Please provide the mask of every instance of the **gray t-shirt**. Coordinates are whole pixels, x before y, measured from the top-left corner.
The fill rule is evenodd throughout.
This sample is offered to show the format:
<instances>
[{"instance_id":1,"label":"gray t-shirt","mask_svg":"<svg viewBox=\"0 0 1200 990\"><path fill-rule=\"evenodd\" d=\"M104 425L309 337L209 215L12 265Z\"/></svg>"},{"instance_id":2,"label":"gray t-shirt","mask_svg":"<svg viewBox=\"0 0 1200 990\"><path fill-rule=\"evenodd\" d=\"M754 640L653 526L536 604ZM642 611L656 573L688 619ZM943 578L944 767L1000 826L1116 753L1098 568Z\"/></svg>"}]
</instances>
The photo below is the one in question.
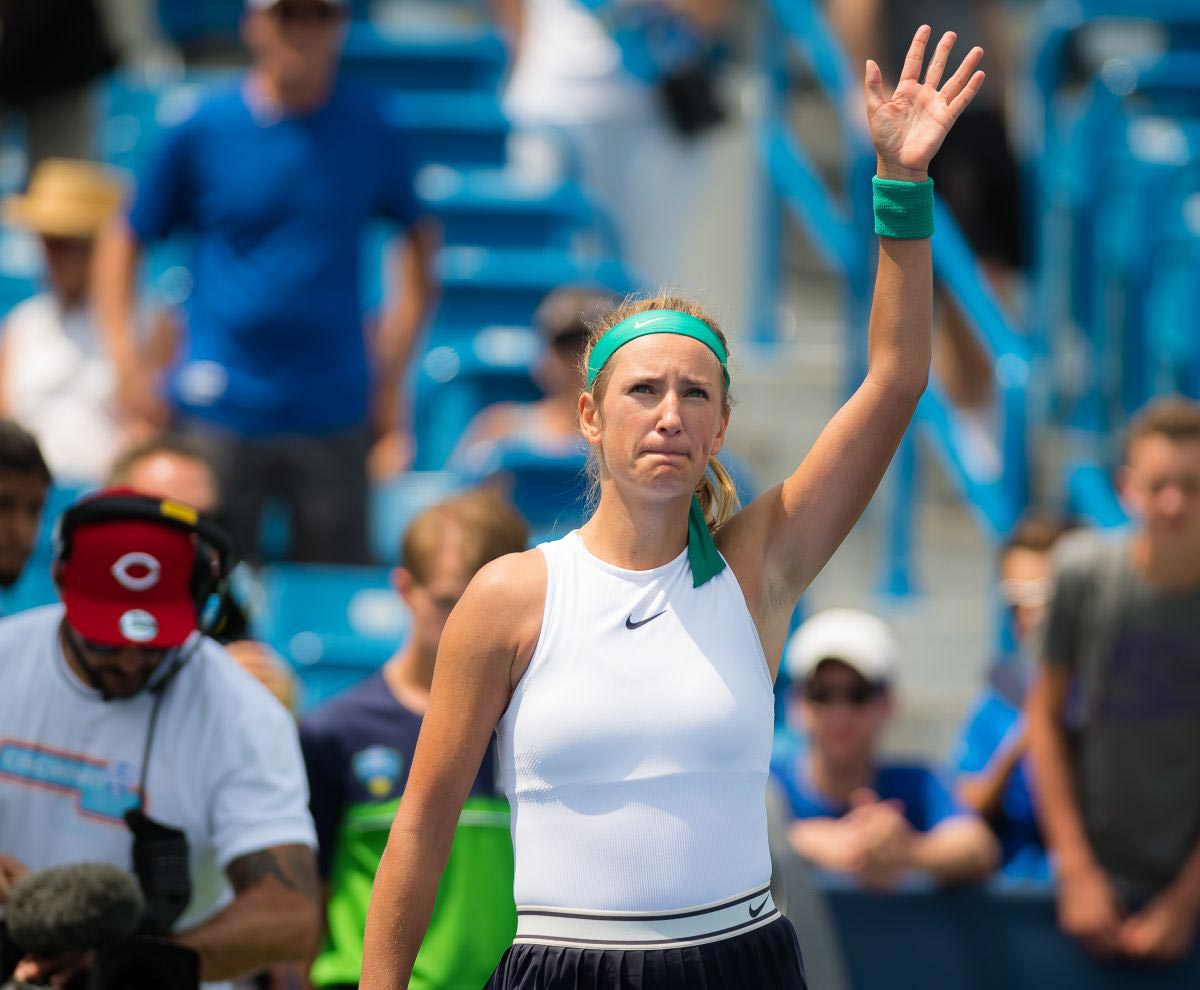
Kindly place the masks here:
<instances>
[{"instance_id":1,"label":"gray t-shirt","mask_svg":"<svg viewBox=\"0 0 1200 990\"><path fill-rule=\"evenodd\" d=\"M1200 839L1200 587L1184 592L1166 593L1152 589L1132 566L1130 540L1085 532L1066 537L1055 550L1056 587L1045 625L1043 655L1049 663L1066 666L1074 675L1065 718L1073 743L1076 786L1085 828L1097 856L1127 901L1137 904L1154 895L1173 879Z\"/></svg>"}]
</instances>

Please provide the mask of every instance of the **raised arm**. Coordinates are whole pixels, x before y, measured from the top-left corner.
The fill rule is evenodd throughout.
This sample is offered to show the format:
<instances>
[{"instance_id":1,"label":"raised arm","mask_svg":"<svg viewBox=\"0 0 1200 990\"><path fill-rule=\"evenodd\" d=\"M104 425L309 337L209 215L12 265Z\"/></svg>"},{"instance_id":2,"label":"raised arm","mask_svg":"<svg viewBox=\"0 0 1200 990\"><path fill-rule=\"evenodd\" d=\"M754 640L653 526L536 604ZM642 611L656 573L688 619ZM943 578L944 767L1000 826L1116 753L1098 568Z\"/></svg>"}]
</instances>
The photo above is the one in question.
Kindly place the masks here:
<instances>
[{"instance_id":1,"label":"raised arm","mask_svg":"<svg viewBox=\"0 0 1200 990\"><path fill-rule=\"evenodd\" d=\"M763 495L728 525L729 535L721 543L742 583L754 585L752 597L766 602L771 619L789 614L795 602L847 535L874 493L910 421L928 380L931 345L932 269L929 239L882 238L869 332L869 364L865 381L830 421L793 475ZM923 26L916 32L896 91L886 99L879 65L868 60L865 73L865 101L881 179L924 182L929 164L951 127L982 86L981 48L973 48L939 91L955 35L945 33L930 60L924 82L919 79L931 28Z\"/></svg>"},{"instance_id":2,"label":"raised arm","mask_svg":"<svg viewBox=\"0 0 1200 990\"><path fill-rule=\"evenodd\" d=\"M546 586L545 561L537 550L494 560L477 574L447 622L438 652L429 708L425 716L408 781L376 877L368 913L360 987L364 990L405 990L433 910L439 880L449 856L455 827L495 726L510 701L511 690L531 656L539 634Z\"/></svg>"}]
</instances>

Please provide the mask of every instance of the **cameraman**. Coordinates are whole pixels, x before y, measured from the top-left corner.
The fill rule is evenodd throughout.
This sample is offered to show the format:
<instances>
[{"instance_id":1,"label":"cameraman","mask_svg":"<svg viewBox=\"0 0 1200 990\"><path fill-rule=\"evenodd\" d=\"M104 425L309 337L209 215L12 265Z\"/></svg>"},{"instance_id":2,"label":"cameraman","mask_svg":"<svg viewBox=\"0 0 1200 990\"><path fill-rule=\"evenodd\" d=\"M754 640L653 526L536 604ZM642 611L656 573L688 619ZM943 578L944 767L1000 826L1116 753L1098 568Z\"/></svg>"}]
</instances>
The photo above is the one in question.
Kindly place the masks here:
<instances>
[{"instance_id":1,"label":"cameraman","mask_svg":"<svg viewBox=\"0 0 1200 990\"><path fill-rule=\"evenodd\" d=\"M213 624L207 606L231 563L225 537L182 505L114 488L78 502L61 520L53 574L63 602L0 620L0 846L0 903L12 878L22 872L87 861L134 867L148 907L143 928L197 952L203 981L224 981L275 962L305 958L312 950L319 924L313 829L296 730L287 712L201 630ZM16 977L65 984L89 962L76 955L21 960ZM167 856L147 854L165 839L176 843Z\"/></svg>"}]
</instances>

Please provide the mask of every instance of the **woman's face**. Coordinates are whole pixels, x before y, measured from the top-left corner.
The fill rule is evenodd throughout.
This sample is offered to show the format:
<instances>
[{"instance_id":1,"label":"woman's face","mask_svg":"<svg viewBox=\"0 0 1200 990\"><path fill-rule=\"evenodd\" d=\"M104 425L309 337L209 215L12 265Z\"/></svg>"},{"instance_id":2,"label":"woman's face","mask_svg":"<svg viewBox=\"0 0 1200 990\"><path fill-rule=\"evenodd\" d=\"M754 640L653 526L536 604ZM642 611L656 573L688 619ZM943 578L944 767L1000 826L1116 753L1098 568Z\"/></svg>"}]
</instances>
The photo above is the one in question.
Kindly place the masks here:
<instances>
[{"instance_id":1,"label":"woman's face","mask_svg":"<svg viewBox=\"0 0 1200 990\"><path fill-rule=\"evenodd\" d=\"M580 400L581 429L586 440L600 450L602 474L631 482L666 499L691 492L702 478L709 458L721 449L729 416L722 410L722 371L718 359L704 343L680 335L658 334L635 339L618 350L609 361L610 376L598 410L592 393L584 393Z\"/></svg>"}]
</instances>

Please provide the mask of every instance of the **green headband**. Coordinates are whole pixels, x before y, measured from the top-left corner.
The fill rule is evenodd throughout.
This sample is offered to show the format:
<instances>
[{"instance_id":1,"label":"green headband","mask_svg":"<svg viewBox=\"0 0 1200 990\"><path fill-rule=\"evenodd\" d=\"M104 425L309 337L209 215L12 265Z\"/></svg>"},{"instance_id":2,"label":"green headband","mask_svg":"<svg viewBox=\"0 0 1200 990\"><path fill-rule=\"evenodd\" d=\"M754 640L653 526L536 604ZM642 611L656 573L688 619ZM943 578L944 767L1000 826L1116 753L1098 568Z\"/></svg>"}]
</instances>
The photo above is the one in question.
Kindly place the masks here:
<instances>
[{"instance_id":1,"label":"green headband","mask_svg":"<svg viewBox=\"0 0 1200 990\"><path fill-rule=\"evenodd\" d=\"M731 382L727 366L727 351L716 333L702 320L674 310L650 310L632 315L604 333L593 347L588 362L587 388L591 388L598 373L618 349L634 339L654 334L672 334L686 336L704 343L717 357L721 365L726 386Z\"/></svg>"},{"instance_id":2,"label":"green headband","mask_svg":"<svg viewBox=\"0 0 1200 990\"><path fill-rule=\"evenodd\" d=\"M587 388L591 388L598 373L617 350L632 340L653 334L674 334L690 337L706 345L717 357L721 365L726 386L730 381L727 365L727 352L719 337L704 321L674 310L649 310L627 318L606 332L592 348L588 363ZM687 550L695 588L704 584L728 565L717 549L697 498L694 494L689 509Z\"/></svg>"}]
</instances>

